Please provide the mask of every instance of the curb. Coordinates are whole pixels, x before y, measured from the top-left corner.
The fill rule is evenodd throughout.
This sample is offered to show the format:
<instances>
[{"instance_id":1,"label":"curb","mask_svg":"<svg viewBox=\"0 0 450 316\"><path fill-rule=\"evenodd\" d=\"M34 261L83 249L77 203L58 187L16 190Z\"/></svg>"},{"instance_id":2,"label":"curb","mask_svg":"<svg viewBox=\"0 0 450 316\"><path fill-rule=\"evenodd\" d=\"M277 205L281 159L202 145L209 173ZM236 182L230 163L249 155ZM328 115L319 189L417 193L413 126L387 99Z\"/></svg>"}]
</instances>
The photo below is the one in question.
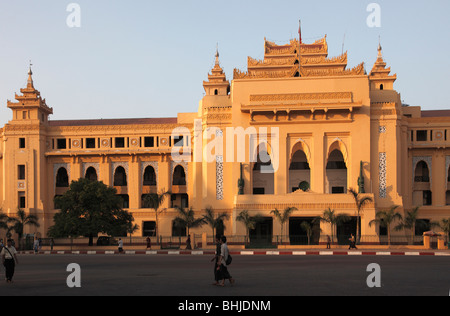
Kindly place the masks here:
<instances>
[{"instance_id":1,"label":"curb","mask_svg":"<svg viewBox=\"0 0 450 316\"><path fill-rule=\"evenodd\" d=\"M262 255L275 256L312 256L310 255L319 256L450 256L450 252L439 252L395 251L285 251L244 250L240 251L230 251L231 255L251 256L255 255L258 256ZM37 253L40 255L188 255L192 256L215 255L215 251L199 250L172 250L136 251L125 251L121 254L117 251L41 251ZM17 254L26 255L34 255L34 251L21 251Z\"/></svg>"}]
</instances>

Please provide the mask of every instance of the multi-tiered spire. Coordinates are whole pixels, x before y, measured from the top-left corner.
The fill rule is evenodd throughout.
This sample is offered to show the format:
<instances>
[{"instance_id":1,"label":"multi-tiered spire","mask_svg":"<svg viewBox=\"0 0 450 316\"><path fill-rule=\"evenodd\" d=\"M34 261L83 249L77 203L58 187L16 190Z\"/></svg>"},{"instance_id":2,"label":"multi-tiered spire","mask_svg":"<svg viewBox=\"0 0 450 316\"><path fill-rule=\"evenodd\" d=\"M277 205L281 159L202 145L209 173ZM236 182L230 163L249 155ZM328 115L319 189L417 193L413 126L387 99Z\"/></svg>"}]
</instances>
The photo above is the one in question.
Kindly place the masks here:
<instances>
[{"instance_id":1,"label":"multi-tiered spire","mask_svg":"<svg viewBox=\"0 0 450 316\"><path fill-rule=\"evenodd\" d=\"M378 52L377 59L372 69L369 77L371 84L371 90L393 90L393 85L397 78L396 74L390 76L391 68L386 68L387 65L383 58L381 41L378 46Z\"/></svg>"},{"instance_id":2,"label":"multi-tiered spire","mask_svg":"<svg viewBox=\"0 0 450 316\"><path fill-rule=\"evenodd\" d=\"M13 121L32 120L38 120L43 123L46 123L48 120L48 115L53 114L53 109L47 106L45 99L42 99L39 91L35 89L32 76L33 74L31 67L33 65L30 63L28 74L27 87L23 89L19 89L22 95L15 94L15 99L19 102L12 102L8 100L7 103L8 108L13 109Z\"/></svg>"},{"instance_id":3,"label":"multi-tiered spire","mask_svg":"<svg viewBox=\"0 0 450 316\"><path fill-rule=\"evenodd\" d=\"M243 72L235 69L234 74L234 79L273 78L305 77L316 76L330 76L334 75L338 76L347 75L365 75L364 62L352 69L347 70L347 53L334 58L328 58L328 45L325 37L310 44L305 44L300 36L298 40L297 39L291 40L289 44L283 45L278 45L265 39L265 51L264 60L258 60L248 57L248 72Z\"/></svg>"},{"instance_id":4,"label":"multi-tiered spire","mask_svg":"<svg viewBox=\"0 0 450 316\"><path fill-rule=\"evenodd\" d=\"M227 82L226 76L223 70L220 65L218 48L217 47L215 57L215 64L212 70L211 69L211 74L208 74L208 81L204 81L203 84L206 94L207 95L216 95L227 96L230 91L230 84L228 80Z\"/></svg>"}]
</instances>

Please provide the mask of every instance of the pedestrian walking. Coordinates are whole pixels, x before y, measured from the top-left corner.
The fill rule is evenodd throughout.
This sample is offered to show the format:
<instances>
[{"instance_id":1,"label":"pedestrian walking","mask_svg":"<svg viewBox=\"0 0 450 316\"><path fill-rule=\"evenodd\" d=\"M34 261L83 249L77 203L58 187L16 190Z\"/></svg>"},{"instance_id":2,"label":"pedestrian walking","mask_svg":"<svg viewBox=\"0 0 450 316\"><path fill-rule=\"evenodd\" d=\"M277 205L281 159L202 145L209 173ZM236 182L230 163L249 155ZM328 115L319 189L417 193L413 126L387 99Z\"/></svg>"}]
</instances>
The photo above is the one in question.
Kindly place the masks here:
<instances>
[{"instance_id":1,"label":"pedestrian walking","mask_svg":"<svg viewBox=\"0 0 450 316\"><path fill-rule=\"evenodd\" d=\"M123 240L122 242L121 238L119 238L118 245L118 249L119 253L123 253Z\"/></svg>"},{"instance_id":2,"label":"pedestrian walking","mask_svg":"<svg viewBox=\"0 0 450 316\"><path fill-rule=\"evenodd\" d=\"M215 283L212 284L214 285L219 285L220 277L219 279L220 274L218 269L217 268L221 252L221 246L220 237L218 236L215 237L216 249L215 255L212 259L211 262L214 261L214 275Z\"/></svg>"},{"instance_id":3,"label":"pedestrian walking","mask_svg":"<svg viewBox=\"0 0 450 316\"><path fill-rule=\"evenodd\" d=\"M349 249L357 249L356 244L356 240L353 234L351 234L351 238L349 238L350 244Z\"/></svg>"},{"instance_id":4,"label":"pedestrian walking","mask_svg":"<svg viewBox=\"0 0 450 316\"><path fill-rule=\"evenodd\" d=\"M327 235L327 249L331 249L331 239L329 235Z\"/></svg>"},{"instance_id":5,"label":"pedestrian walking","mask_svg":"<svg viewBox=\"0 0 450 316\"><path fill-rule=\"evenodd\" d=\"M54 245L54 240L55 239L51 238L50 243L51 251L53 251Z\"/></svg>"},{"instance_id":6,"label":"pedestrian walking","mask_svg":"<svg viewBox=\"0 0 450 316\"><path fill-rule=\"evenodd\" d=\"M40 243L39 244L39 240L36 236L34 242L33 247L35 255L36 254L37 254L39 249Z\"/></svg>"},{"instance_id":7,"label":"pedestrian walking","mask_svg":"<svg viewBox=\"0 0 450 316\"><path fill-rule=\"evenodd\" d=\"M147 249L151 249L151 241L150 237L147 237L146 241L147 245Z\"/></svg>"},{"instance_id":8,"label":"pedestrian walking","mask_svg":"<svg viewBox=\"0 0 450 316\"><path fill-rule=\"evenodd\" d=\"M219 285L220 286L225 286L225 280L227 279L229 280L231 285L234 285L235 281L230 274L228 270L227 265L229 265L229 259L230 255L228 249L226 236L222 236L221 239L221 251L217 265L217 269L219 273L219 280L223 280L222 281Z\"/></svg>"},{"instance_id":9,"label":"pedestrian walking","mask_svg":"<svg viewBox=\"0 0 450 316\"><path fill-rule=\"evenodd\" d=\"M187 250L191 250L192 249L190 235L188 235L186 242L186 248Z\"/></svg>"},{"instance_id":10,"label":"pedestrian walking","mask_svg":"<svg viewBox=\"0 0 450 316\"><path fill-rule=\"evenodd\" d=\"M8 238L7 242L7 246L4 247L1 252L0 255L2 259L2 264L4 265L5 269L6 282L8 283L12 283L12 279L14 275L15 269L15 265L19 263L17 257L17 252L14 246L12 246L12 240Z\"/></svg>"}]
</instances>

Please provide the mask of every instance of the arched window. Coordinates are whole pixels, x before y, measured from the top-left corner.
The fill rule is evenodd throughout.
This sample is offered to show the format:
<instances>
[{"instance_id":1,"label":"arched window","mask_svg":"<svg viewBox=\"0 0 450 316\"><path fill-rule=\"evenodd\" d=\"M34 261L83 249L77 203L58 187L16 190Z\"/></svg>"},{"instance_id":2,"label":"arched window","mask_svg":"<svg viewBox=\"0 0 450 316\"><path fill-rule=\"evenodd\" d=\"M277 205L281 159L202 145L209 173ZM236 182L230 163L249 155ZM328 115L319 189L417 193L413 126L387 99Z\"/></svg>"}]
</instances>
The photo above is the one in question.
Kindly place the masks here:
<instances>
[{"instance_id":1,"label":"arched window","mask_svg":"<svg viewBox=\"0 0 450 316\"><path fill-rule=\"evenodd\" d=\"M67 171L65 168L61 167L60 169L59 167L56 177L56 187L69 187L69 180Z\"/></svg>"},{"instance_id":2,"label":"arched window","mask_svg":"<svg viewBox=\"0 0 450 316\"><path fill-rule=\"evenodd\" d=\"M218 89L215 89L214 91L214 95L218 95Z\"/></svg>"},{"instance_id":3,"label":"arched window","mask_svg":"<svg viewBox=\"0 0 450 316\"><path fill-rule=\"evenodd\" d=\"M143 185L146 186L156 186L156 174L154 168L151 166L147 166L144 172L143 181Z\"/></svg>"},{"instance_id":4,"label":"arched window","mask_svg":"<svg viewBox=\"0 0 450 316\"><path fill-rule=\"evenodd\" d=\"M179 165L175 167L173 174L173 185L186 185L186 176L184 168L181 166Z\"/></svg>"},{"instance_id":5,"label":"arched window","mask_svg":"<svg viewBox=\"0 0 450 316\"><path fill-rule=\"evenodd\" d=\"M93 167L89 167L86 171L85 178L90 180L93 181L97 181L98 179L97 173L95 168Z\"/></svg>"},{"instance_id":6,"label":"arched window","mask_svg":"<svg viewBox=\"0 0 450 316\"><path fill-rule=\"evenodd\" d=\"M382 84L380 84L380 90L384 90L384 85Z\"/></svg>"},{"instance_id":7,"label":"arched window","mask_svg":"<svg viewBox=\"0 0 450 316\"><path fill-rule=\"evenodd\" d=\"M341 194L347 192L347 167L345 162L344 157L341 151L335 148L329 155L327 164L326 169L326 176L328 189L327 192L331 194Z\"/></svg>"},{"instance_id":8,"label":"arched window","mask_svg":"<svg viewBox=\"0 0 450 316\"><path fill-rule=\"evenodd\" d=\"M274 194L274 169L272 164L271 157L265 149L258 152L257 160L253 167L253 194L255 195Z\"/></svg>"},{"instance_id":9,"label":"arched window","mask_svg":"<svg viewBox=\"0 0 450 316\"><path fill-rule=\"evenodd\" d=\"M120 166L116 168L114 175L114 186L127 186L127 178L125 169L122 167Z\"/></svg>"},{"instance_id":10,"label":"arched window","mask_svg":"<svg viewBox=\"0 0 450 316\"><path fill-rule=\"evenodd\" d=\"M423 161L419 161L416 166L415 173L414 181L417 182L430 182L429 173L429 171L427 163Z\"/></svg>"},{"instance_id":11,"label":"arched window","mask_svg":"<svg viewBox=\"0 0 450 316\"><path fill-rule=\"evenodd\" d=\"M289 189L293 192L299 189L300 183L305 182L310 184L310 168L305 152L302 150L297 150L292 157L289 168Z\"/></svg>"}]
</instances>

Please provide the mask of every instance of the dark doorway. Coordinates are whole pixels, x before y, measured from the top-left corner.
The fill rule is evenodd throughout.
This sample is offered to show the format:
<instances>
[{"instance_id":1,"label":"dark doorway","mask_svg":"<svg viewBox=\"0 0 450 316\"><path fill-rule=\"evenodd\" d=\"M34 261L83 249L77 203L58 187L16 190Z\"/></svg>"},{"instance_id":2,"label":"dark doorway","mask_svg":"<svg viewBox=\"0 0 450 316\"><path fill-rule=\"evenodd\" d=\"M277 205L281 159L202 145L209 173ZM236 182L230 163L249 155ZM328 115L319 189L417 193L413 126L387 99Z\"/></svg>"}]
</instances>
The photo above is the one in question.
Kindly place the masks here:
<instances>
[{"instance_id":1,"label":"dark doorway","mask_svg":"<svg viewBox=\"0 0 450 316\"><path fill-rule=\"evenodd\" d=\"M269 217L264 217L256 223L255 228L256 229L250 230L250 247L258 248L272 246L273 224L273 218Z\"/></svg>"},{"instance_id":2,"label":"dark doorway","mask_svg":"<svg viewBox=\"0 0 450 316\"><path fill-rule=\"evenodd\" d=\"M337 227L337 236L338 244L341 245L348 245L352 234L356 237L357 225L357 217L351 217L349 221L342 223L338 224Z\"/></svg>"},{"instance_id":3,"label":"dark doorway","mask_svg":"<svg viewBox=\"0 0 450 316\"><path fill-rule=\"evenodd\" d=\"M309 240L310 245L318 245L320 237L320 222L314 222L315 217L291 217L289 220L289 237L291 245L308 245L308 237L307 230L303 227L302 223L304 222L311 226L312 230L312 233Z\"/></svg>"}]
</instances>

